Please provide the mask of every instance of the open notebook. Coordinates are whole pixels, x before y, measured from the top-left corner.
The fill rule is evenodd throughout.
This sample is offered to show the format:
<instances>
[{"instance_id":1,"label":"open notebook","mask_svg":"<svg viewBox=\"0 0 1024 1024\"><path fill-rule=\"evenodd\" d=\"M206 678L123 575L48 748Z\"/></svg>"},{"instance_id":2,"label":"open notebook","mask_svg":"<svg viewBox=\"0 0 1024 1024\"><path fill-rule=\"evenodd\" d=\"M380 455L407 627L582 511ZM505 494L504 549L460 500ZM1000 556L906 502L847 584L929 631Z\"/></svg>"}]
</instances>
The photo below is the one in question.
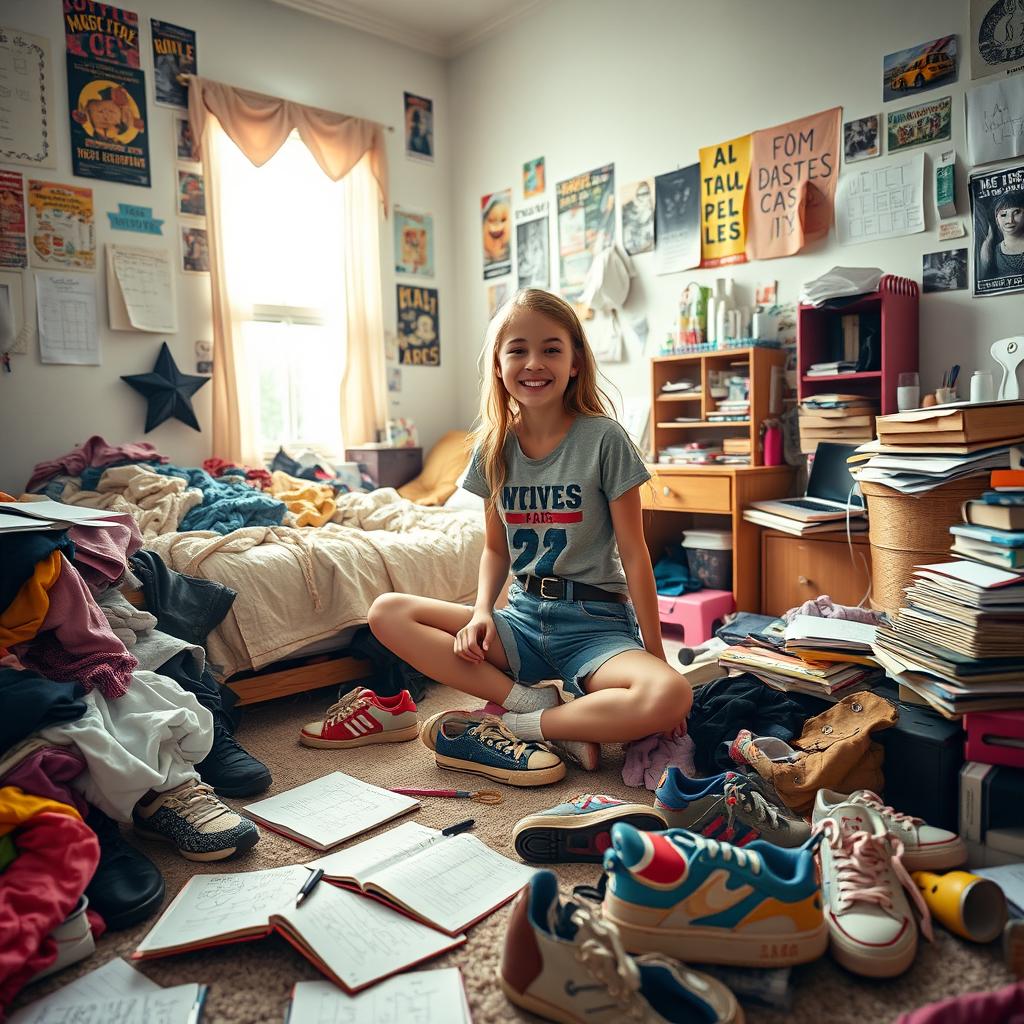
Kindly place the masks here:
<instances>
[{"instance_id":1,"label":"open notebook","mask_svg":"<svg viewBox=\"0 0 1024 1024\"><path fill-rule=\"evenodd\" d=\"M193 876L131 955L134 960L154 958L215 945L261 938L276 930L330 979L349 992L357 991L379 980L462 944L466 936L447 936L414 920L379 902L321 882L297 908L295 898L310 872L301 864L261 871Z\"/></svg>"},{"instance_id":2,"label":"open notebook","mask_svg":"<svg viewBox=\"0 0 1024 1024\"><path fill-rule=\"evenodd\" d=\"M335 772L269 798L245 806L244 810L249 817L269 828L317 850L325 851L338 844L420 807L420 802L408 796L394 793L339 772Z\"/></svg>"},{"instance_id":3,"label":"open notebook","mask_svg":"<svg viewBox=\"0 0 1024 1024\"><path fill-rule=\"evenodd\" d=\"M467 833L449 836L416 823L409 822L346 850L315 860L306 866L323 868L326 879L388 900L417 918L452 935L463 931L511 899L529 880L535 869L513 861L492 850L479 839Z\"/></svg>"}]
</instances>

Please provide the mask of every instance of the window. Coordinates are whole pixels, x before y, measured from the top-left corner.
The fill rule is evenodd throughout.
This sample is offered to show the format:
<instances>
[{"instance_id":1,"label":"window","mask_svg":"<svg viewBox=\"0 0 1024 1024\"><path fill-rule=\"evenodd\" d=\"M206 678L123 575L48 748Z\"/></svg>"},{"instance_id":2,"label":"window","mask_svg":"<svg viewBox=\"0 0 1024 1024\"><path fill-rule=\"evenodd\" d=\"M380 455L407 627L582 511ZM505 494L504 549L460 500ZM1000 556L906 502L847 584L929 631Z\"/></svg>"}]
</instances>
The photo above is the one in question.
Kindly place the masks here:
<instances>
[{"instance_id":1,"label":"window","mask_svg":"<svg viewBox=\"0 0 1024 1024\"><path fill-rule=\"evenodd\" d=\"M240 364L246 415L264 453L271 455L282 445L317 447L329 456L342 453L340 394L345 355L343 260L344 203L341 184L328 180L298 136L294 134L266 164L257 169L224 133L216 134L223 179L219 194L224 273L233 319L240 327L236 358Z\"/></svg>"}]
</instances>

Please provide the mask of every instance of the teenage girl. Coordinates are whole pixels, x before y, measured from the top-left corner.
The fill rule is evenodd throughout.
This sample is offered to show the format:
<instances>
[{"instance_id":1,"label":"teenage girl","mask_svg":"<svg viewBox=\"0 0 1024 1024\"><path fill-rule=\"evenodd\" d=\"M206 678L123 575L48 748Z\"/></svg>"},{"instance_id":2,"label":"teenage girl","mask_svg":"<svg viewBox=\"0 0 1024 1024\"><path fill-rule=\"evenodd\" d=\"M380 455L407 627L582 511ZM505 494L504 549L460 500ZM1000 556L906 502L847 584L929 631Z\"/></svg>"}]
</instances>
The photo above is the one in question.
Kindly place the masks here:
<instances>
[{"instance_id":1,"label":"teenage girl","mask_svg":"<svg viewBox=\"0 0 1024 1024\"><path fill-rule=\"evenodd\" d=\"M685 720L693 699L688 682L667 664L662 644L653 571L643 534L639 488L650 476L625 430L609 415L610 403L598 385L596 363L577 315L569 304L548 292L531 288L515 294L494 317L489 328L480 415L473 458L464 486L485 499L486 534L475 607L397 593L379 596L368 613L372 633L393 652L431 678L505 709L503 721L521 740L575 741L567 751L586 767L595 768L600 742L623 742L674 729ZM493 608L511 570L514 576L506 609ZM572 699L562 703L556 688L532 686L557 677Z\"/></svg>"}]
</instances>

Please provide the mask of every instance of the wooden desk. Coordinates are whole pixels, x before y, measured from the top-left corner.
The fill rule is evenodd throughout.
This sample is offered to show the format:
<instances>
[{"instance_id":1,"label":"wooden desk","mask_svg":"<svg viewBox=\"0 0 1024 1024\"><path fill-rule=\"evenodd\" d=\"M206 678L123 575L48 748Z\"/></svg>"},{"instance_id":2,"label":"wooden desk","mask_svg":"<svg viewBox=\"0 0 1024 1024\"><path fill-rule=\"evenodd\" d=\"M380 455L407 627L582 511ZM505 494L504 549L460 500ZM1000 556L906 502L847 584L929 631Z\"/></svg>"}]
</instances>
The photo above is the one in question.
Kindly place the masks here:
<instances>
[{"instance_id":1,"label":"wooden desk","mask_svg":"<svg viewBox=\"0 0 1024 1024\"><path fill-rule=\"evenodd\" d=\"M741 518L743 509L753 501L784 497L790 494L795 469L789 466L775 467L720 466L698 467L653 464L648 466L653 480L641 489L644 512L645 537L654 562L661 558L667 545L681 542L683 529L715 526L724 528L721 517L729 517L733 544L733 591L737 610L755 612L761 611L761 580L760 527Z\"/></svg>"}]
</instances>

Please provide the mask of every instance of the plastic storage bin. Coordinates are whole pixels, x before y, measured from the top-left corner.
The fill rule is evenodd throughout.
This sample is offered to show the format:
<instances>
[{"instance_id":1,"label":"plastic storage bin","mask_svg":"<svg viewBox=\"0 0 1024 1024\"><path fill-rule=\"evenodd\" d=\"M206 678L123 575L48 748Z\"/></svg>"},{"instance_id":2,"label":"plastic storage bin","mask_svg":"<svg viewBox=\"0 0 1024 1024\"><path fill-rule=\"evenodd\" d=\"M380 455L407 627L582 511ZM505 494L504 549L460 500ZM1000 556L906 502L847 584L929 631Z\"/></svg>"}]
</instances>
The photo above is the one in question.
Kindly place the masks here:
<instances>
[{"instance_id":1,"label":"plastic storage bin","mask_svg":"<svg viewBox=\"0 0 1024 1024\"><path fill-rule=\"evenodd\" d=\"M703 529L683 531L682 546L686 552L688 567L691 575L701 580L705 587L727 591L732 589L732 541L731 532L724 530Z\"/></svg>"}]
</instances>

